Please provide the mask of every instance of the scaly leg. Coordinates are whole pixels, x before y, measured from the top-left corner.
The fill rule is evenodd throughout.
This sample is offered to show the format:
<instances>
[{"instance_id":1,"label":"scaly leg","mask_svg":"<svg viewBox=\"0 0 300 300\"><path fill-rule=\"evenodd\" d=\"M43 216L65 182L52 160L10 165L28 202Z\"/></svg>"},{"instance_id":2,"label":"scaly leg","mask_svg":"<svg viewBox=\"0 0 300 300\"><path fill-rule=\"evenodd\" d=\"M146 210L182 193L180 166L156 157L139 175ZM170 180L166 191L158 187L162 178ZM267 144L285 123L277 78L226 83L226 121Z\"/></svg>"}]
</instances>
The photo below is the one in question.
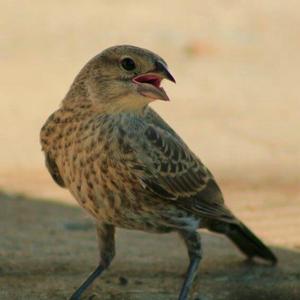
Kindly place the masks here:
<instances>
[{"instance_id":1,"label":"scaly leg","mask_svg":"<svg viewBox=\"0 0 300 300\"><path fill-rule=\"evenodd\" d=\"M181 231L180 234L184 241L186 245L188 252L190 260L190 262L186 275L184 282L182 286L178 300L186 300L188 299L188 295L192 285L200 263L202 257L201 244L200 234L196 231L191 232Z\"/></svg>"},{"instance_id":2,"label":"scaly leg","mask_svg":"<svg viewBox=\"0 0 300 300\"><path fill-rule=\"evenodd\" d=\"M115 241L114 237L115 231L115 227L111 225L98 223L97 226L97 233L100 255L100 262L97 268L88 277L74 293L69 300L79 300L82 294L93 282L96 278L100 276L105 269L107 269L115 255Z\"/></svg>"}]
</instances>

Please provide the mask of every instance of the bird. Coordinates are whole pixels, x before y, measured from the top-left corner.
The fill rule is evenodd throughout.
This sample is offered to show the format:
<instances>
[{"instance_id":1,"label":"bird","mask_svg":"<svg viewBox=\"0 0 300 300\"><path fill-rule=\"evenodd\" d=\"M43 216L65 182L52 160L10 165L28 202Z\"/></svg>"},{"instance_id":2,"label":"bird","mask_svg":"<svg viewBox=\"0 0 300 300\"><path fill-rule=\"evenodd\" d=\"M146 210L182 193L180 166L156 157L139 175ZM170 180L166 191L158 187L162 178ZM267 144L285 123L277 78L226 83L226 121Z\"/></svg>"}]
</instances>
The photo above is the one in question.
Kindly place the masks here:
<instances>
[{"instance_id":1,"label":"bird","mask_svg":"<svg viewBox=\"0 0 300 300\"><path fill-rule=\"evenodd\" d=\"M79 300L84 292L110 265L115 255L115 228L122 228L155 233L177 232L186 246L189 262L187 270L178 298L180 300L187 300L202 257L202 247L199 229L203 228L227 236L245 255L249 259L256 257L276 265L277 259L273 252L240 220L235 216L225 204L222 193L213 175L209 170L176 132L149 104L156 100L169 101L169 98L161 84L164 79L176 83L164 59L152 51L131 45L117 45L104 50L89 61L80 71L71 85L59 108L47 119L40 132L40 140L47 168L54 181L60 186L69 190L78 203L95 220L99 250L99 263L95 269L71 296L69 300Z\"/></svg>"}]
</instances>

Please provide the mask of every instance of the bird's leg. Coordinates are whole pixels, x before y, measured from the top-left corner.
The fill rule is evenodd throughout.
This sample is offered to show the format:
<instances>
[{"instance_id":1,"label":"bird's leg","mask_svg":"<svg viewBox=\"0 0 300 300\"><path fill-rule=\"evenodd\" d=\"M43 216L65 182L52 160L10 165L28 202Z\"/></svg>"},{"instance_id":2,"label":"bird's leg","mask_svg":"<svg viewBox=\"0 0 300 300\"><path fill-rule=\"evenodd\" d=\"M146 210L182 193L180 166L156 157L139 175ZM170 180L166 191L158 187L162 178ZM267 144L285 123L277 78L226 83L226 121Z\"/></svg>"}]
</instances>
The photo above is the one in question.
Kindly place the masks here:
<instances>
[{"instance_id":1,"label":"bird's leg","mask_svg":"<svg viewBox=\"0 0 300 300\"><path fill-rule=\"evenodd\" d=\"M115 254L115 241L114 237L115 231L115 227L111 225L105 224L97 223L97 232L98 242L100 254L100 262L96 269L91 273L88 277L74 293L69 300L79 300L83 292L92 284L95 279L101 275L104 270L108 268Z\"/></svg>"},{"instance_id":2,"label":"bird's leg","mask_svg":"<svg viewBox=\"0 0 300 300\"><path fill-rule=\"evenodd\" d=\"M186 245L188 252L190 260L189 266L186 274L184 282L182 286L178 300L187 300L188 298L188 294L190 290L192 285L200 263L202 257L201 240L200 235L199 233L195 231L191 232L181 231L180 234L184 241Z\"/></svg>"}]
</instances>

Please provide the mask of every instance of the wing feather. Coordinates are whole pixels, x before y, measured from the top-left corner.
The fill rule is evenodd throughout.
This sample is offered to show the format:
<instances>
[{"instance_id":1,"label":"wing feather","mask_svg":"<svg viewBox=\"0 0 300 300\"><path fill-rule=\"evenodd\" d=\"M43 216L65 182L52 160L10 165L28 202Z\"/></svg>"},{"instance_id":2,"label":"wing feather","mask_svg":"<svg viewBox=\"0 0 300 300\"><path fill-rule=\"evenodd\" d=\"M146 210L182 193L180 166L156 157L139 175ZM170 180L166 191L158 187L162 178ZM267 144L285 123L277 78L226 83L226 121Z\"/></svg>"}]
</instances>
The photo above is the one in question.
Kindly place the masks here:
<instances>
[{"instance_id":1,"label":"wing feather","mask_svg":"<svg viewBox=\"0 0 300 300\"><path fill-rule=\"evenodd\" d=\"M59 172L59 170L56 164L55 159L54 161L48 153L45 153L45 160L46 166L50 174L53 179L59 186L64 187L65 187L65 184Z\"/></svg>"},{"instance_id":2,"label":"wing feather","mask_svg":"<svg viewBox=\"0 0 300 300\"><path fill-rule=\"evenodd\" d=\"M157 197L169 200L176 201L176 204L183 208L194 212L200 215L213 218L234 219L232 214L225 206L222 194L211 173L197 157L168 125L152 110L149 113L146 125L143 129L142 136L136 139L134 148L136 151L140 163L147 172L143 172L141 179L145 188Z\"/></svg>"}]
</instances>

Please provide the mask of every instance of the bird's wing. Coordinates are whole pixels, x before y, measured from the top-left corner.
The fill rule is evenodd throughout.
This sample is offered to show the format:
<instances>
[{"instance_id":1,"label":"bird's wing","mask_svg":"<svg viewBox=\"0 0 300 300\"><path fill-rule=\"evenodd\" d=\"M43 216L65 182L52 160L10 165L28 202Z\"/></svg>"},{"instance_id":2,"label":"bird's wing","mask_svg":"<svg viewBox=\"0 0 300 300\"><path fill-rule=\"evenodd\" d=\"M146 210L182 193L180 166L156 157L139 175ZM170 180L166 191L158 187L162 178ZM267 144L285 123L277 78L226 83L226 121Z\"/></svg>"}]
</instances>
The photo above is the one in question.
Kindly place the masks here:
<instances>
[{"instance_id":1,"label":"bird's wing","mask_svg":"<svg viewBox=\"0 0 300 300\"><path fill-rule=\"evenodd\" d=\"M234 217L224 204L223 196L212 175L209 171L181 139L172 133L172 131L166 130L161 126L157 126L152 122L142 127L140 135L134 137L134 143L133 147L136 151L139 163L138 168L143 170L140 180L145 189L152 193L157 197L164 199L176 201L176 204L186 209L207 217L230 220Z\"/></svg>"},{"instance_id":2,"label":"bird's wing","mask_svg":"<svg viewBox=\"0 0 300 300\"><path fill-rule=\"evenodd\" d=\"M56 163L54 159L51 158L50 154L45 152L45 160L46 166L50 174L53 179L59 186L64 187L65 187L65 184L59 172L59 170Z\"/></svg>"}]
</instances>

